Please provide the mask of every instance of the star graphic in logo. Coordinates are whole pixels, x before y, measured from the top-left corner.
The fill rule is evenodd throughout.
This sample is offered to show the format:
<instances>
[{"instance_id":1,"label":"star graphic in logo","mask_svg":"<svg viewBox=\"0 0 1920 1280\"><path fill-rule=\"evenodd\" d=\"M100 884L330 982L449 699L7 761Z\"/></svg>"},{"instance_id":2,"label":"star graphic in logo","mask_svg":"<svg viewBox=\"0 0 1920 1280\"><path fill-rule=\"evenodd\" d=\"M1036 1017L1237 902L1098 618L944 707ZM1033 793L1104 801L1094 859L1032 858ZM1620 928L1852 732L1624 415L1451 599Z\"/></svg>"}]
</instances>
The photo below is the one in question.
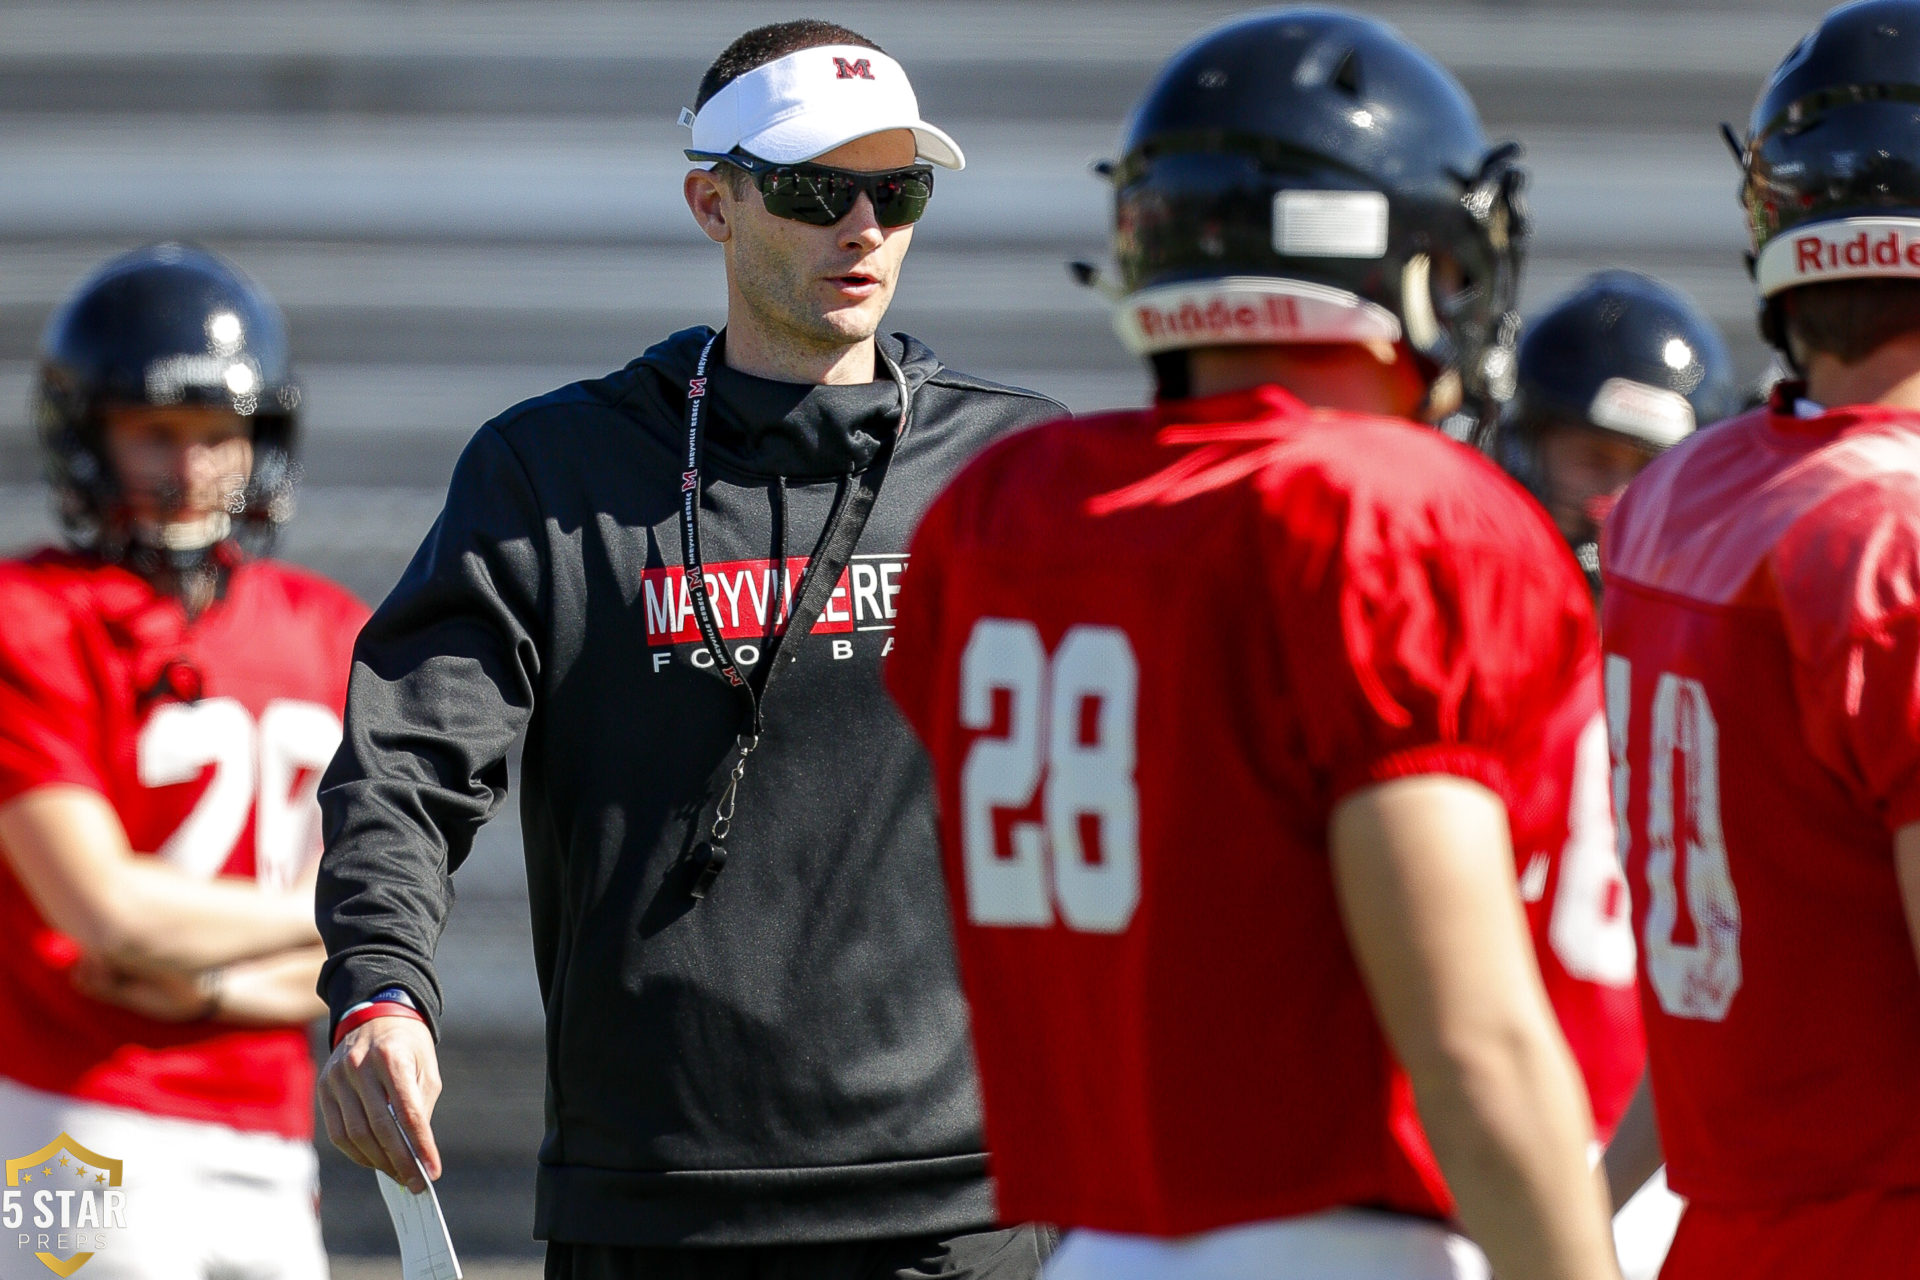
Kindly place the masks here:
<instances>
[{"instance_id":1,"label":"star graphic in logo","mask_svg":"<svg viewBox=\"0 0 1920 1280\"><path fill-rule=\"evenodd\" d=\"M45 1166L43 1169L43 1175L51 1175L52 1171L52 1166Z\"/></svg>"},{"instance_id":2,"label":"star graphic in logo","mask_svg":"<svg viewBox=\"0 0 1920 1280\"><path fill-rule=\"evenodd\" d=\"M57 1162L63 1166L69 1165L70 1159L68 1156L62 1155Z\"/></svg>"},{"instance_id":3,"label":"star graphic in logo","mask_svg":"<svg viewBox=\"0 0 1920 1280\"><path fill-rule=\"evenodd\" d=\"M22 1173L22 1181L29 1184L32 1180L32 1175L29 1173Z\"/></svg>"},{"instance_id":4,"label":"star graphic in logo","mask_svg":"<svg viewBox=\"0 0 1920 1280\"><path fill-rule=\"evenodd\" d=\"M84 1179L87 1173L85 1166L80 1166L75 1169L75 1176L78 1178Z\"/></svg>"},{"instance_id":5,"label":"star graphic in logo","mask_svg":"<svg viewBox=\"0 0 1920 1280\"><path fill-rule=\"evenodd\" d=\"M96 1183L104 1183L106 1180L106 1175L104 1174L96 1174L95 1179Z\"/></svg>"}]
</instances>

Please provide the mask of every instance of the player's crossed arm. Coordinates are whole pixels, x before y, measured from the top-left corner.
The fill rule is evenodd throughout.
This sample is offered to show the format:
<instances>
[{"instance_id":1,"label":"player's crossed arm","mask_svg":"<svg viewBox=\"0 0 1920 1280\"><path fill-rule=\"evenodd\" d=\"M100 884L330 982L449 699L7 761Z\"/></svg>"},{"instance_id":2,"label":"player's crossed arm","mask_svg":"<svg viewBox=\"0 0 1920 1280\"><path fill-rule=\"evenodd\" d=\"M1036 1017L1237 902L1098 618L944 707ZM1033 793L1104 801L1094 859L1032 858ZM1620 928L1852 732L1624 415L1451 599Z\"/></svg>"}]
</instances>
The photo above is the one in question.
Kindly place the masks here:
<instances>
[{"instance_id":1,"label":"player's crossed arm","mask_svg":"<svg viewBox=\"0 0 1920 1280\"><path fill-rule=\"evenodd\" d=\"M0 807L0 849L46 922L77 941L89 953L112 962L195 972L317 944L310 877L286 891L266 890L229 877L195 878L157 859L135 856L119 817L103 795L83 786L61 784L34 788Z\"/></svg>"},{"instance_id":2,"label":"player's crossed arm","mask_svg":"<svg viewBox=\"0 0 1920 1280\"><path fill-rule=\"evenodd\" d=\"M234 1025L272 1027L301 1025L325 1016L326 1007L314 991L325 954L321 946L294 948L247 962L193 972L151 967L140 968L112 962L90 954L83 955L71 974L76 988L91 998L119 1005L160 1021L211 1019Z\"/></svg>"}]
</instances>

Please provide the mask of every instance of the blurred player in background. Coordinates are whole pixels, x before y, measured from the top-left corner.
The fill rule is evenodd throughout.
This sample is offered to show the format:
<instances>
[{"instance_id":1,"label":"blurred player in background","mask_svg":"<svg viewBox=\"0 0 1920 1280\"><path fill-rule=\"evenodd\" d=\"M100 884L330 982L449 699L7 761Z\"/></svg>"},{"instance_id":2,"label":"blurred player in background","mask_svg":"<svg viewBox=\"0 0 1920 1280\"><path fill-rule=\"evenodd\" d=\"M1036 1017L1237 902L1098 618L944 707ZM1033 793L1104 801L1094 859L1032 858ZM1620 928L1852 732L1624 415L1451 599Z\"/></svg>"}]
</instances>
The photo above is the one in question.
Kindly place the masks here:
<instances>
[{"instance_id":1,"label":"blurred player in background","mask_svg":"<svg viewBox=\"0 0 1920 1280\"><path fill-rule=\"evenodd\" d=\"M1678 291L1639 273L1612 269L1590 277L1527 324L1519 349L1515 395L1503 415L1499 452L1502 462L1545 506L1597 593L1599 528L1627 483L1657 455L1702 425L1720 420L1737 409L1739 391L1730 356L1714 324ZM1582 677L1583 691L1553 723L1527 812L1569 816L1565 830L1541 829L1547 843L1533 845L1517 830L1520 881L1548 994L1585 1074L1600 1136L1613 1133L1642 1074L1646 1054L1635 983L1635 952L1610 803L1607 742L1596 661ZM1679 1215L1680 1203L1660 1182L1649 1186L1616 1221L1616 1241L1627 1280L1656 1274Z\"/></svg>"},{"instance_id":2,"label":"blurred player in background","mask_svg":"<svg viewBox=\"0 0 1920 1280\"><path fill-rule=\"evenodd\" d=\"M1689 1200L1662 1275L1671 1280L1913 1275L1920 1255L1920 975L1914 945L1920 930L1920 170L1920 2L1873 0L1836 9L1784 61L1758 99L1740 155L1764 333L1805 380L1779 385L1769 405L1687 440L1654 462L1627 491L1604 530L1606 678L1616 814L1623 829L1641 963L1654 1106L1673 1188ZM1659 1145L1634 1143L1631 1123L1608 1158L1617 1197L1659 1158ZM1617 1151L1646 1151L1634 1169Z\"/></svg>"},{"instance_id":3,"label":"blurred player in background","mask_svg":"<svg viewBox=\"0 0 1920 1280\"><path fill-rule=\"evenodd\" d=\"M89 1277L323 1277L327 1268L316 1219L307 1023L325 1011L313 990L322 956L312 917L312 870L318 851L317 775L338 744L350 648L365 609L336 585L260 556L292 509L297 400L283 320L269 297L226 262L197 248L163 244L116 257L85 282L51 320L43 341L35 410L45 461L71 545L0 564L0 937L0 1153L14 1159L62 1135L124 1166L128 1220L87 1263ZM26 1246L8 1276L39 1266Z\"/></svg>"},{"instance_id":4,"label":"blurred player in background","mask_svg":"<svg viewBox=\"0 0 1920 1280\"><path fill-rule=\"evenodd\" d=\"M1739 409L1741 387L1718 327L1681 292L1657 280L1625 269L1597 272L1526 325L1519 350L1515 393L1504 414L1500 438L1500 461L1545 505L1596 591L1600 588L1598 546L1601 524L1624 488L1653 458L1697 428L1729 417Z\"/></svg>"},{"instance_id":5,"label":"blurred player in background","mask_svg":"<svg viewBox=\"0 0 1920 1280\"><path fill-rule=\"evenodd\" d=\"M963 977L972 1010L1002 1214L1077 1227L1048 1268L1057 1277L1456 1276L1614 1277L1586 1097L1532 957L1508 832L1552 719L1595 656L1590 604L1570 555L1537 506L1481 456L1423 425L1465 405L1485 420L1516 284L1520 231L1512 147L1489 148L1469 98L1443 69L1384 25L1328 10L1282 10L1229 23L1174 57L1138 108L1114 176L1122 338L1154 364L1160 397L1153 410L1044 425L992 449L955 481L921 525L889 679L934 758Z\"/></svg>"}]
</instances>

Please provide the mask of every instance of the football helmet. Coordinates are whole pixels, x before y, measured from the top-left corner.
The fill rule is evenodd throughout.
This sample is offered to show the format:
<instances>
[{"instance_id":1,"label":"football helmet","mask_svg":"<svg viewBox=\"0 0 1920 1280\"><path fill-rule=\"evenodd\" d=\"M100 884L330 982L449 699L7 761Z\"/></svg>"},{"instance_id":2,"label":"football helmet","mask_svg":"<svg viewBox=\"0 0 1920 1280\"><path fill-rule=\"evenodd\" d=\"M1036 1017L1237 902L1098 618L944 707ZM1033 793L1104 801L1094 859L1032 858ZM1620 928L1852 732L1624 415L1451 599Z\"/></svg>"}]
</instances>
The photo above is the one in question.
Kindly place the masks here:
<instances>
[{"instance_id":1,"label":"football helmet","mask_svg":"<svg viewBox=\"0 0 1920 1280\"><path fill-rule=\"evenodd\" d=\"M1526 229L1517 145L1490 146L1468 95L1444 68L1384 23L1332 9L1295 8L1238 18L1198 38L1163 68L1130 119L1119 161L1104 168L1115 189L1114 252L1119 275L1115 328L1132 351L1148 356L1220 344L1382 341L1405 345L1430 383L1430 404L1450 399L1439 387L1451 380L1484 426L1511 385L1517 283Z\"/></svg>"},{"instance_id":2,"label":"football helmet","mask_svg":"<svg viewBox=\"0 0 1920 1280\"><path fill-rule=\"evenodd\" d=\"M163 242L116 256L84 280L51 317L41 340L33 409L45 469L70 542L116 559L139 546L139 536L128 520L120 484L106 453L102 413L114 406L210 405L227 407L251 423L253 468L232 516L231 535L253 552L265 551L276 529L292 516L300 387L291 370L287 327L272 298L231 264L209 251L185 244ZM179 549L167 548L169 560L180 561Z\"/></svg>"},{"instance_id":3,"label":"football helmet","mask_svg":"<svg viewBox=\"0 0 1920 1280\"><path fill-rule=\"evenodd\" d=\"M1498 453L1501 463L1551 510L1597 590L1599 525L1613 494L1580 491L1583 483L1556 471L1543 454L1544 437L1558 428L1594 433L1623 442L1648 460L1699 427L1731 415L1739 410L1740 389L1731 357L1716 326L1682 292L1631 270L1608 270L1589 277L1524 328L1518 350L1516 390L1502 417Z\"/></svg>"},{"instance_id":4,"label":"football helmet","mask_svg":"<svg viewBox=\"0 0 1920 1280\"><path fill-rule=\"evenodd\" d=\"M1778 350L1787 350L1778 297L1796 286L1838 280L1880 277L1920 278L1920 0L1861 0L1832 10L1777 68L1755 103L1744 141L1723 127L1744 171L1741 192L1752 248L1748 262L1761 294L1761 331Z\"/></svg>"},{"instance_id":5,"label":"football helmet","mask_svg":"<svg viewBox=\"0 0 1920 1280\"><path fill-rule=\"evenodd\" d=\"M1731 356L1716 325L1681 292L1653 278L1628 270L1608 270L1589 277L1524 328L1518 351L1516 390L1502 418L1503 454L1516 447L1523 455L1548 425L1574 425L1618 435L1657 453L1695 429L1737 412L1740 392Z\"/></svg>"}]
</instances>

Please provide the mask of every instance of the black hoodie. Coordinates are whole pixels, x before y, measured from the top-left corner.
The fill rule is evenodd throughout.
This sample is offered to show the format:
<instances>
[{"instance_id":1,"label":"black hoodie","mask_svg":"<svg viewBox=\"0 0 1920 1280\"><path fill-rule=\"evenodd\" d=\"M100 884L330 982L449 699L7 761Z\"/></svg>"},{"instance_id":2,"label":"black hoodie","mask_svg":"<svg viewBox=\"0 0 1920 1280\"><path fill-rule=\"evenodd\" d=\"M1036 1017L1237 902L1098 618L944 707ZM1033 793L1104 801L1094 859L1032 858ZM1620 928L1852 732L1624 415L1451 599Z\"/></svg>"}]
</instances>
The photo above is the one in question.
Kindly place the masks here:
<instances>
[{"instance_id":1,"label":"black hoodie","mask_svg":"<svg viewBox=\"0 0 1920 1280\"><path fill-rule=\"evenodd\" d=\"M911 414L844 582L810 633L781 642L762 743L742 784L727 868L701 902L690 896L692 850L704 836L747 718L701 642L680 583L688 381L708 330L678 332L617 373L518 405L478 431L457 464L444 511L356 646L343 745L322 782L325 837L317 917L330 954L320 982L334 1017L390 985L408 989L432 1026L442 1013L432 958L453 896L450 877L505 794L509 744L525 728L521 803L537 972L547 1016L547 1133L539 1154L535 1233L545 1239L626 1245L782 1243L963 1231L993 1222L965 1013L954 970L927 763L878 680L904 553L921 512L960 466L997 437L1063 412L1052 400L956 374L910 337L880 340L905 376ZM865 469L899 421L900 385L810 386L767 381L724 368L716 354L706 395L700 541L718 620L743 671L764 647L775 572L814 550L836 491Z\"/></svg>"}]
</instances>

